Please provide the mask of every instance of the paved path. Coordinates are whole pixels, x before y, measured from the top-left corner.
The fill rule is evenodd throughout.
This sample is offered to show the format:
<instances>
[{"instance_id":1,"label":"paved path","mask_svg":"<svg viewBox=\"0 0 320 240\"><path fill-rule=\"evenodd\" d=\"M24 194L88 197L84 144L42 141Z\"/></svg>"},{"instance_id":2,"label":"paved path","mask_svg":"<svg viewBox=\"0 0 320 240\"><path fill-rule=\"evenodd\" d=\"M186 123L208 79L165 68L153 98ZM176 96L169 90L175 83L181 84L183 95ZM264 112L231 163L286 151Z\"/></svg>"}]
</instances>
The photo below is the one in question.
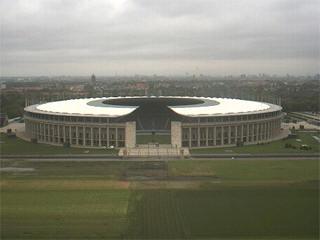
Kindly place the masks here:
<instances>
[{"instance_id":1,"label":"paved path","mask_svg":"<svg viewBox=\"0 0 320 240\"><path fill-rule=\"evenodd\" d=\"M17 156L1 156L0 161L5 161L20 160L36 162L94 162L117 161L133 162L136 161L170 161L177 160L181 161L198 160L213 160L211 161L220 160L282 160L298 160L313 159L320 160L320 153L314 154L263 154L257 155L251 154L228 154L210 155L206 154L200 155L195 155L188 158L175 158L161 157L127 158L122 158L115 156L107 156L103 155L97 156L87 156L85 155L80 157L70 156L64 156L66 157L50 155L46 156L36 156L32 155L26 156L21 155Z\"/></svg>"}]
</instances>

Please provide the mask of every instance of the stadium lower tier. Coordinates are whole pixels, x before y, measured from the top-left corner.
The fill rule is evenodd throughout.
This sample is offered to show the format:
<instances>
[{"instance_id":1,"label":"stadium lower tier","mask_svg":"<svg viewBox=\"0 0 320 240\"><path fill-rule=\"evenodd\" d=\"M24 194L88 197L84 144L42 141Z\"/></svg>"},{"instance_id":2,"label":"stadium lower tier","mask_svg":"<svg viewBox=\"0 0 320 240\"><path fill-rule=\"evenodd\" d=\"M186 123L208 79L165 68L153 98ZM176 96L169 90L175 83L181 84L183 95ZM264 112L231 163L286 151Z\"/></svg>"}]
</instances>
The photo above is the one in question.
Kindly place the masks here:
<instances>
[{"instance_id":1,"label":"stadium lower tier","mask_svg":"<svg viewBox=\"0 0 320 240\"><path fill-rule=\"evenodd\" d=\"M77 123L54 121L45 121L25 115L25 122L26 136L34 141L57 145L65 145L77 147L91 147L95 148L108 147L113 147L117 148L124 147L136 147L136 121L120 123L95 123L89 122ZM271 141L279 136L281 127L281 114L271 117L257 120L238 122L225 122L213 123L209 122L201 123L188 123L177 121L171 121L171 146L176 147L202 148L206 147L233 146L245 144L251 144Z\"/></svg>"}]
</instances>

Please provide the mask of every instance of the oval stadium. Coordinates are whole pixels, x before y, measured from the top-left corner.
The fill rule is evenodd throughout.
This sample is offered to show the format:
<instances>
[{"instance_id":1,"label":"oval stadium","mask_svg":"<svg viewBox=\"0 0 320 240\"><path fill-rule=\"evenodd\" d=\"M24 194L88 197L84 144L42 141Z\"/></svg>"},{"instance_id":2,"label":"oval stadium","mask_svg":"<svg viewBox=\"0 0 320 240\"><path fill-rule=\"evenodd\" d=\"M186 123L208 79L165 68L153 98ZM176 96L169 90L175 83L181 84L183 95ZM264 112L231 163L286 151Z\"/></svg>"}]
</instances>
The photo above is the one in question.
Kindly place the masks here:
<instances>
[{"instance_id":1,"label":"oval stadium","mask_svg":"<svg viewBox=\"0 0 320 240\"><path fill-rule=\"evenodd\" d=\"M32 105L25 108L25 120L26 136L39 142L57 145L66 145L74 147L86 147L99 148L103 147L128 148L136 148L136 134L171 134L171 146L177 148L210 148L267 142L278 138L280 133L282 113L280 106L268 103L244 100L223 98L189 97L166 96L156 97L138 97L120 97L75 99Z\"/></svg>"}]
</instances>

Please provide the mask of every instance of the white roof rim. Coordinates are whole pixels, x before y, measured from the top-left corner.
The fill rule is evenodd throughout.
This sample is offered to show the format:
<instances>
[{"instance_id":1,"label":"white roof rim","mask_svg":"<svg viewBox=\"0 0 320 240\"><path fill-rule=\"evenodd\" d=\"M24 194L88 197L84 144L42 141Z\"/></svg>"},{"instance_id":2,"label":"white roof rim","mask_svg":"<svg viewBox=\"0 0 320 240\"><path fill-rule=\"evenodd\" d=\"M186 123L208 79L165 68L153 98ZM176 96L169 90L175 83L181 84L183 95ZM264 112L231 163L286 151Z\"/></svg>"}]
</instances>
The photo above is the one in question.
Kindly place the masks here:
<instances>
[{"instance_id":1,"label":"white roof rim","mask_svg":"<svg viewBox=\"0 0 320 240\"><path fill-rule=\"evenodd\" d=\"M171 96L160 96L159 98L185 98L203 100L210 100L218 102L219 104L210 106L205 104L201 105L201 104L177 106L167 106L178 114L189 117L221 116L232 115L239 115L259 113L278 111L282 109L280 106L268 103L246 100L226 98L203 97ZM116 107L111 105L101 106L96 106L88 105L89 102L100 100L104 101L108 99L129 98L149 98L146 96L134 96L132 97L115 97L93 98L74 99L52 102L36 105L29 106L24 109L27 111L58 115L90 116L113 117L118 117L127 115L133 112L138 106L126 106ZM153 96L151 98L157 98Z\"/></svg>"}]
</instances>

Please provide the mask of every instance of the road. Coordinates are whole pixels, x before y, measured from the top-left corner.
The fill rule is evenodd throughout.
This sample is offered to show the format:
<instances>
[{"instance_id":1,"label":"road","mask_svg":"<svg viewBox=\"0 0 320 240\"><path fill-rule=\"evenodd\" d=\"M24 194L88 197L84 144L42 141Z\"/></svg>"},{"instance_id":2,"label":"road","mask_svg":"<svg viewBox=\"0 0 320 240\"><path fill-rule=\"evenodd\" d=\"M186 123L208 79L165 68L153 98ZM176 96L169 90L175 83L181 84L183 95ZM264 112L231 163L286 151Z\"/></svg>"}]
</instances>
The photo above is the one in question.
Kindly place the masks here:
<instances>
[{"instance_id":1,"label":"road","mask_svg":"<svg viewBox=\"0 0 320 240\"><path fill-rule=\"evenodd\" d=\"M320 160L320 153L316 153L312 154L194 154L189 157L185 158L159 157L145 157L133 158L135 157L127 158L122 158L115 155L11 155L1 156L1 161L20 160L39 162L62 162L66 161L75 162L82 162L99 161L103 162L108 161L163 161L179 160L184 161L193 160L258 160L294 160L313 159Z\"/></svg>"}]
</instances>

